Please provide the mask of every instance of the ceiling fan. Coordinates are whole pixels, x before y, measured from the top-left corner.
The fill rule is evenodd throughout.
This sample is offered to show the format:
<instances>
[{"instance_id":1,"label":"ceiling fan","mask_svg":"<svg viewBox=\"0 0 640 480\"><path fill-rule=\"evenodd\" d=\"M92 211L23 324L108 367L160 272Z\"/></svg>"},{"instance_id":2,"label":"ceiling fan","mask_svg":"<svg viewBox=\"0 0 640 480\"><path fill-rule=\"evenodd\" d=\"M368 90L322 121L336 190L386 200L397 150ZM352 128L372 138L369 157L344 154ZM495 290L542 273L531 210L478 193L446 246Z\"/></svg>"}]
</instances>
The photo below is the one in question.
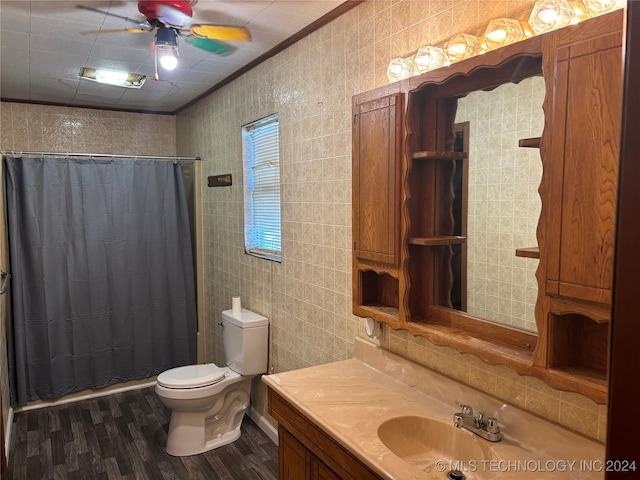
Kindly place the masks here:
<instances>
[{"instance_id":1,"label":"ceiling fan","mask_svg":"<svg viewBox=\"0 0 640 480\"><path fill-rule=\"evenodd\" d=\"M192 6L196 4L198 0L138 0L138 9L145 19L141 21L84 5L76 5L77 8L88 10L119 18L136 25L136 27L110 30L83 31L79 34L132 33L147 33L155 31L153 43L155 51L156 68L155 79L158 80L157 66L158 60L166 70L172 70L177 66L178 48L178 37L183 38L186 43L214 54L225 55L232 53L236 48L225 41L251 41L251 36L247 28L239 26L191 23L193 12Z\"/></svg>"}]
</instances>

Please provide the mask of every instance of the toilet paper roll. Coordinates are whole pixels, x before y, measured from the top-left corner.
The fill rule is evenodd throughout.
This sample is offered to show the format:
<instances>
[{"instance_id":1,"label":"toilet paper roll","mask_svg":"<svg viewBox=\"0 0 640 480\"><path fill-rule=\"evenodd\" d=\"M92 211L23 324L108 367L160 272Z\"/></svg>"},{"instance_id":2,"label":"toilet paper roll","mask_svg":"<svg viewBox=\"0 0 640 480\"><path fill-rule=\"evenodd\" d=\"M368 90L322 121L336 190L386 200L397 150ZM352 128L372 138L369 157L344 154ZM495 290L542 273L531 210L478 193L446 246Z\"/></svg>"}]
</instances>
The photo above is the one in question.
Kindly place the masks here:
<instances>
[{"instance_id":1,"label":"toilet paper roll","mask_svg":"<svg viewBox=\"0 0 640 480\"><path fill-rule=\"evenodd\" d=\"M240 314L241 312L241 300L239 296L236 296L232 297L232 312L235 314Z\"/></svg>"}]
</instances>

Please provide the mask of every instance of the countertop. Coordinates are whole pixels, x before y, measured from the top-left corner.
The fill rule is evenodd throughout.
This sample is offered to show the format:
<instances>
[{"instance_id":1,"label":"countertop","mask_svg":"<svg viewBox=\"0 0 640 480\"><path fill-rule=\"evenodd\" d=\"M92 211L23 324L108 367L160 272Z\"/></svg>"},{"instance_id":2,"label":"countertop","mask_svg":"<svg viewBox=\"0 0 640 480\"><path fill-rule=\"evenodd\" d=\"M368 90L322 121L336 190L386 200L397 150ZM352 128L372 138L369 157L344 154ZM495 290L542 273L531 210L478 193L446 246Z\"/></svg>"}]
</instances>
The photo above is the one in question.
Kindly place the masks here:
<instances>
[{"instance_id":1,"label":"countertop","mask_svg":"<svg viewBox=\"0 0 640 480\"><path fill-rule=\"evenodd\" d=\"M496 417L503 425L504 440L493 444L474 435L475 440L489 444L496 454L491 461L484 459L469 459L465 461L467 480L564 479L604 479L604 445L512 406L505 404L499 400L384 350L364 340L357 338L352 359L298 370L263 376L262 381L298 409L382 478L409 480L432 479L442 480L451 465L461 459L447 458L446 452L434 454L434 462L424 470L404 461L389 450L378 437L378 427L387 420L401 416L427 417L451 425L453 414L459 410L454 401L459 400L490 416Z\"/></svg>"}]
</instances>

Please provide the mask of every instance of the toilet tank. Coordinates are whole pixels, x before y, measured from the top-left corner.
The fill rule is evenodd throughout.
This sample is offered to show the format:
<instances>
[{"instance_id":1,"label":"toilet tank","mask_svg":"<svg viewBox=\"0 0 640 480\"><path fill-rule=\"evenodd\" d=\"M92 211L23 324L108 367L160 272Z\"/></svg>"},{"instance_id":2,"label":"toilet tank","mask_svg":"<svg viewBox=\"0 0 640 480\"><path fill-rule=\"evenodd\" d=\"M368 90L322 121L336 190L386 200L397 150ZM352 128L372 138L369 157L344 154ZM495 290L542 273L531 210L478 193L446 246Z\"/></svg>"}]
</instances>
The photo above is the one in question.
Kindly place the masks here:
<instances>
[{"instance_id":1,"label":"toilet tank","mask_svg":"<svg viewBox=\"0 0 640 480\"><path fill-rule=\"evenodd\" d=\"M222 339L226 365L240 375L253 375L266 373L268 362L268 318L248 310L242 309L241 313L235 313L231 310L222 311Z\"/></svg>"}]
</instances>

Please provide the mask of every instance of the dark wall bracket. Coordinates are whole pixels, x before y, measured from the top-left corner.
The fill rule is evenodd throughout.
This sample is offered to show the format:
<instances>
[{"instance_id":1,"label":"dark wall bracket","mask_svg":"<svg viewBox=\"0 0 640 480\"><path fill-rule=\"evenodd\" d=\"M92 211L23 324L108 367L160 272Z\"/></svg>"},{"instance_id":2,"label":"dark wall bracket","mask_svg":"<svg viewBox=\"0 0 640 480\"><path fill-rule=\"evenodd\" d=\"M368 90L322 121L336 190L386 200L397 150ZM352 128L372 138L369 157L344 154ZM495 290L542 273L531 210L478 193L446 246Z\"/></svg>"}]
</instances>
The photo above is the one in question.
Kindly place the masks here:
<instances>
[{"instance_id":1,"label":"dark wall bracket","mask_svg":"<svg viewBox=\"0 0 640 480\"><path fill-rule=\"evenodd\" d=\"M208 176L208 187L215 187L232 186L232 174L224 174L222 175Z\"/></svg>"}]
</instances>

